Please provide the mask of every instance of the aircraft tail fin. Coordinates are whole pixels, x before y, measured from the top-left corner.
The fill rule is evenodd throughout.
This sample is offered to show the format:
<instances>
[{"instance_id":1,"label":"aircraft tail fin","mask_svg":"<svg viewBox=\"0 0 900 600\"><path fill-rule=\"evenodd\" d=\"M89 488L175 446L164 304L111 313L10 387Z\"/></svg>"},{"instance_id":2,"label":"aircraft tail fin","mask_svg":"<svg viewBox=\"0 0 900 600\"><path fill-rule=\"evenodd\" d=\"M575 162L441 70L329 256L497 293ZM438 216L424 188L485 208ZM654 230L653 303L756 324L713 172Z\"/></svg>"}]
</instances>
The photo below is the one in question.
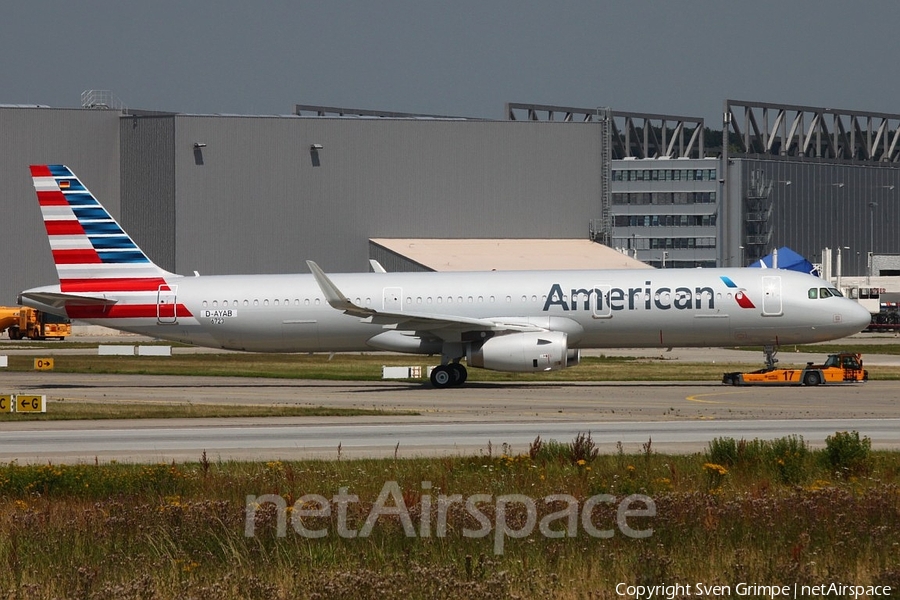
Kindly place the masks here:
<instances>
[{"instance_id":1,"label":"aircraft tail fin","mask_svg":"<svg viewBox=\"0 0 900 600\"><path fill-rule=\"evenodd\" d=\"M31 173L60 282L60 291L65 293L120 292L156 291L169 289L166 279L175 276L154 264L69 168L63 165L31 165Z\"/></svg>"}]
</instances>

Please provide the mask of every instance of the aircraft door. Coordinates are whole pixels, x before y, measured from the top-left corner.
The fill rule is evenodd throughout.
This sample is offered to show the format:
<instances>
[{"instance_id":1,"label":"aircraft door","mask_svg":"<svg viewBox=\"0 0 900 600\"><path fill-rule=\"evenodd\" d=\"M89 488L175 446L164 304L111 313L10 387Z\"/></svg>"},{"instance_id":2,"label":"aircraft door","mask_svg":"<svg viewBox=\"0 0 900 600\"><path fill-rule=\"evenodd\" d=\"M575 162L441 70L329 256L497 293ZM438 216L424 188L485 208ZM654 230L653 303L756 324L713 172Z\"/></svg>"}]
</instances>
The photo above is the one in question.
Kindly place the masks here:
<instances>
[{"instance_id":1,"label":"aircraft door","mask_svg":"<svg viewBox=\"0 0 900 600\"><path fill-rule=\"evenodd\" d=\"M402 288L396 287L383 288L383 310L391 312L402 312Z\"/></svg>"},{"instance_id":2,"label":"aircraft door","mask_svg":"<svg viewBox=\"0 0 900 600\"><path fill-rule=\"evenodd\" d=\"M783 314L782 301L782 282L780 276L762 276L762 282L763 304L763 316L780 316Z\"/></svg>"},{"instance_id":3,"label":"aircraft door","mask_svg":"<svg viewBox=\"0 0 900 600\"><path fill-rule=\"evenodd\" d=\"M158 324L173 324L177 323L177 311L176 306L177 286L160 285L158 289L157 308L157 320Z\"/></svg>"},{"instance_id":4,"label":"aircraft door","mask_svg":"<svg viewBox=\"0 0 900 600\"><path fill-rule=\"evenodd\" d=\"M612 317L612 312L609 303L611 285L606 283L595 285L591 298L591 303L592 317L596 319L605 318L607 319Z\"/></svg>"}]
</instances>

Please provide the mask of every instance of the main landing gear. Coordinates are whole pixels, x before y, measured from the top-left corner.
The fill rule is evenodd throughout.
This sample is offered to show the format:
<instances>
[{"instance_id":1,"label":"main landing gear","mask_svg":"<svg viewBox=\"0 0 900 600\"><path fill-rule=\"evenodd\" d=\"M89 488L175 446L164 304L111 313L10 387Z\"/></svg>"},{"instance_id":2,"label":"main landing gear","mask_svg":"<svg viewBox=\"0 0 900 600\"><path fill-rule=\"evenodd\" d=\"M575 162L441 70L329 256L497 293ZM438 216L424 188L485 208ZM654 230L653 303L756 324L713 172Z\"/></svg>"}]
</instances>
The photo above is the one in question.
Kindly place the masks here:
<instances>
[{"instance_id":1,"label":"main landing gear","mask_svg":"<svg viewBox=\"0 0 900 600\"><path fill-rule=\"evenodd\" d=\"M440 365L433 368L430 378L433 387L438 388L443 388L462 385L467 380L467 369L461 363L450 363L445 365Z\"/></svg>"}]
</instances>

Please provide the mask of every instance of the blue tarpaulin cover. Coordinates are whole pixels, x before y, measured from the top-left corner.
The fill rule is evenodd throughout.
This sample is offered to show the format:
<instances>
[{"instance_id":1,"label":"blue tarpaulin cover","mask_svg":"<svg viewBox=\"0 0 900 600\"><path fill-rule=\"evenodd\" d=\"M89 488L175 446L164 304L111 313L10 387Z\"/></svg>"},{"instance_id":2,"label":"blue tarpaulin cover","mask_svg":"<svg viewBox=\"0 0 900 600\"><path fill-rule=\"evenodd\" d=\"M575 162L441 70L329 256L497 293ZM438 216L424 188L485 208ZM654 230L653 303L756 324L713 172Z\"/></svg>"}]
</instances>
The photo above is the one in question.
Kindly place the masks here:
<instances>
[{"instance_id":1,"label":"blue tarpaulin cover","mask_svg":"<svg viewBox=\"0 0 900 600\"><path fill-rule=\"evenodd\" d=\"M802 272L819 276L818 270L804 257L791 249L787 247L782 247L777 250L778 254L778 268ZM758 261L747 266L754 268L772 268L773 258L773 254L769 254Z\"/></svg>"}]
</instances>

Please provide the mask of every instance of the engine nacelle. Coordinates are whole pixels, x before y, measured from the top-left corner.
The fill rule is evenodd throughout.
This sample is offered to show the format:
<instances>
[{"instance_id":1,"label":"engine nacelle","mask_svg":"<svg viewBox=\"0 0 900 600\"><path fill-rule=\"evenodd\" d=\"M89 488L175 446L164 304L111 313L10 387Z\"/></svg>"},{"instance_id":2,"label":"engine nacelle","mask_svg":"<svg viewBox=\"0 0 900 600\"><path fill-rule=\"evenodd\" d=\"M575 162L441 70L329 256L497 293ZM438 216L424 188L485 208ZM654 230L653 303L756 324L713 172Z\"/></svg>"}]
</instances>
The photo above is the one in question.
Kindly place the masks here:
<instances>
[{"instance_id":1,"label":"engine nacelle","mask_svg":"<svg viewBox=\"0 0 900 600\"><path fill-rule=\"evenodd\" d=\"M492 370L514 372L537 372L559 370L577 364L581 358L578 350L567 350L567 334L563 332L524 332L497 336L478 344L472 344L467 351L467 365Z\"/></svg>"}]
</instances>

